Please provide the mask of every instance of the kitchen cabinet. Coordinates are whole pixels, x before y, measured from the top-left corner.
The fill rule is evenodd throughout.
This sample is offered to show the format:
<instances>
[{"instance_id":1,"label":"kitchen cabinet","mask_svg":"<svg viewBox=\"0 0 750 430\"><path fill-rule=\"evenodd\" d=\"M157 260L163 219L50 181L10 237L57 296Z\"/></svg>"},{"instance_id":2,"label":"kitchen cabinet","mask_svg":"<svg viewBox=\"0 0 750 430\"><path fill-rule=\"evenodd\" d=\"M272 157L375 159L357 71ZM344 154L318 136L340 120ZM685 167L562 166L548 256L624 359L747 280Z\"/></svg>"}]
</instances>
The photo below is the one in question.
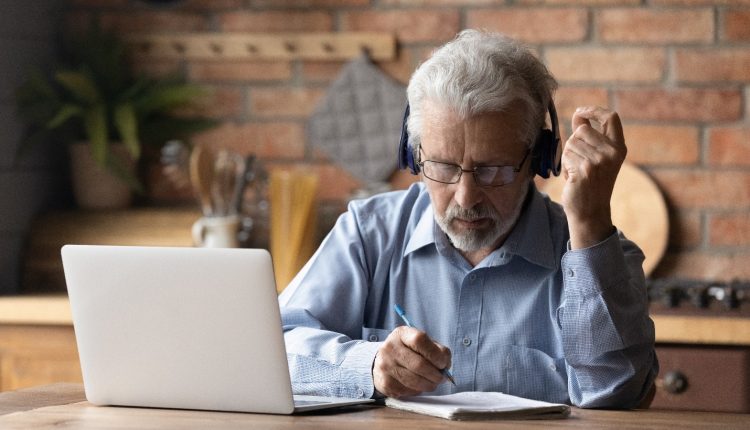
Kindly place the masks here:
<instances>
[{"instance_id":1,"label":"kitchen cabinet","mask_svg":"<svg viewBox=\"0 0 750 430\"><path fill-rule=\"evenodd\" d=\"M49 296L21 296L0 298L0 392L55 382L82 382L78 355L67 296L63 295Z\"/></svg>"},{"instance_id":2,"label":"kitchen cabinet","mask_svg":"<svg viewBox=\"0 0 750 430\"><path fill-rule=\"evenodd\" d=\"M26 294L35 293L66 292L65 283L60 254L60 248L66 244L111 245L166 246L194 246L191 232L193 223L202 216L194 208L140 208L114 211L64 211L47 213L34 220L31 227L23 263L23 279L21 291Z\"/></svg>"},{"instance_id":3,"label":"kitchen cabinet","mask_svg":"<svg viewBox=\"0 0 750 430\"><path fill-rule=\"evenodd\" d=\"M750 412L750 399L747 390L750 385L750 318L717 318L693 316L675 316L653 315L656 328L657 354L661 361L661 370L657 383L657 391L652 408L670 409ZM4 391L57 382L82 382L68 298L63 294L9 297L0 297L0 390Z\"/></svg>"}]
</instances>

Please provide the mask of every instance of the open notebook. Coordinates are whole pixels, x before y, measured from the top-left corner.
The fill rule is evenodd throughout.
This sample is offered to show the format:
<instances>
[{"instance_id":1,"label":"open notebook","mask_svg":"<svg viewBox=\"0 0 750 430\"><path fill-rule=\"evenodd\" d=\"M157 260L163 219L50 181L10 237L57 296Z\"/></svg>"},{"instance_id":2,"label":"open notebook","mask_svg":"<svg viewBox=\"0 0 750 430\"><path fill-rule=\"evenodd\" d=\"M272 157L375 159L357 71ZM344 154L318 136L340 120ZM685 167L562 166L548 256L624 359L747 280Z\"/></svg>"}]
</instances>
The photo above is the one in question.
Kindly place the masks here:
<instances>
[{"instance_id":1,"label":"open notebook","mask_svg":"<svg viewBox=\"0 0 750 430\"><path fill-rule=\"evenodd\" d=\"M266 250L251 249L186 248L66 245L61 251L87 399L93 404L287 414L325 408L372 402L368 399L293 396L270 254Z\"/></svg>"},{"instance_id":2,"label":"open notebook","mask_svg":"<svg viewBox=\"0 0 750 430\"><path fill-rule=\"evenodd\" d=\"M393 408L454 420L524 419L555 419L567 417L570 413L569 405L543 402L496 392L462 392L454 394L438 396L416 396L397 399L391 398L386 399L386 405Z\"/></svg>"}]
</instances>

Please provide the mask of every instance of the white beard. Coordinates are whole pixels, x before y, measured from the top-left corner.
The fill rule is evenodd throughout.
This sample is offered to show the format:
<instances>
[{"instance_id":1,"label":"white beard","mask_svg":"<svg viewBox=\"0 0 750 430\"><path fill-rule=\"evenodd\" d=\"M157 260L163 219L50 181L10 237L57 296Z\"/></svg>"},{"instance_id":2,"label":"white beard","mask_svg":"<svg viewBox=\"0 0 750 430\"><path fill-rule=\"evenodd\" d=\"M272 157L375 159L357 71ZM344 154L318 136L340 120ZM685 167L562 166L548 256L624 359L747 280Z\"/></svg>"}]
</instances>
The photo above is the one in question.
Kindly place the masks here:
<instances>
[{"instance_id":1,"label":"white beard","mask_svg":"<svg viewBox=\"0 0 750 430\"><path fill-rule=\"evenodd\" d=\"M443 215L435 214L435 219L438 225L446 234L455 248L465 252L474 252L495 246L499 239L510 232L519 217L528 192L528 186L509 216L504 220L492 205L481 204L469 209L465 209L455 204L448 207ZM471 221L477 219L486 218L490 220L490 225L484 228L459 231L451 226L455 218Z\"/></svg>"}]
</instances>

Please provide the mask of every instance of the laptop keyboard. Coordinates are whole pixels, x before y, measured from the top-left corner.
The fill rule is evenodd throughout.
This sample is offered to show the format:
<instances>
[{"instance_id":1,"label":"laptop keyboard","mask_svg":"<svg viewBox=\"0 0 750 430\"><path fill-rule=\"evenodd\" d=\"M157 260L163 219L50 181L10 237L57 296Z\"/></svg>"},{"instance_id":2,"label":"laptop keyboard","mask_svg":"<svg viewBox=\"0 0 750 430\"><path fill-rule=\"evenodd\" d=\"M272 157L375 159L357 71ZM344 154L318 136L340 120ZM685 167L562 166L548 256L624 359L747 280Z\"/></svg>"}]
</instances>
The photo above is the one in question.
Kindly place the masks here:
<instances>
[{"instance_id":1,"label":"laptop keyboard","mask_svg":"<svg viewBox=\"0 0 750 430\"><path fill-rule=\"evenodd\" d=\"M294 406L298 406L316 405L334 403L329 401L315 400L298 400L294 399Z\"/></svg>"}]
</instances>

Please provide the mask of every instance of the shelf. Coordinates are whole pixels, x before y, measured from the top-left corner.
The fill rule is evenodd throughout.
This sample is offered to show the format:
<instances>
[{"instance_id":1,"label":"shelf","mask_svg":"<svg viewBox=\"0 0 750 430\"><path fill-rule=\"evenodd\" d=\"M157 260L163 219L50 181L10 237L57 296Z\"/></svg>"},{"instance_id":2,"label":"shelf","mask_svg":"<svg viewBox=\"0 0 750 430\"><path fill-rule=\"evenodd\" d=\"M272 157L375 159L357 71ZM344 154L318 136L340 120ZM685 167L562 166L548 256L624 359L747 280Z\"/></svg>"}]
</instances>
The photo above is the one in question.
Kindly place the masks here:
<instances>
[{"instance_id":1,"label":"shelf","mask_svg":"<svg viewBox=\"0 0 750 430\"><path fill-rule=\"evenodd\" d=\"M52 212L43 215L33 221L24 261L22 290L24 294L59 292L66 291L60 251L61 247L66 244L150 246L193 246L191 231L192 225L201 215L196 209L183 209L144 208L118 211L80 211Z\"/></svg>"},{"instance_id":2,"label":"shelf","mask_svg":"<svg viewBox=\"0 0 750 430\"><path fill-rule=\"evenodd\" d=\"M656 327L656 343L665 343L706 344L717 345L750 345L750 318L742 317L711 317L651 315Z\"/></svg>"},{"instance_id":3,"label":"shelf","mask_svg":"<svg viewBox=\"0 0 750 430\"><path fill-rule=\"evenodd\" d=\"M126 41L136 55L166 59L215 60L255 60L292 60L299 59L325 61L340 61L354 58L366 51L372 60L392 60L396 54L396 45L394 36L389 33L357 32L345 32L327 33L197 33L159 34L140 34L127 36Z\"/></svg>"}]
</instances>

